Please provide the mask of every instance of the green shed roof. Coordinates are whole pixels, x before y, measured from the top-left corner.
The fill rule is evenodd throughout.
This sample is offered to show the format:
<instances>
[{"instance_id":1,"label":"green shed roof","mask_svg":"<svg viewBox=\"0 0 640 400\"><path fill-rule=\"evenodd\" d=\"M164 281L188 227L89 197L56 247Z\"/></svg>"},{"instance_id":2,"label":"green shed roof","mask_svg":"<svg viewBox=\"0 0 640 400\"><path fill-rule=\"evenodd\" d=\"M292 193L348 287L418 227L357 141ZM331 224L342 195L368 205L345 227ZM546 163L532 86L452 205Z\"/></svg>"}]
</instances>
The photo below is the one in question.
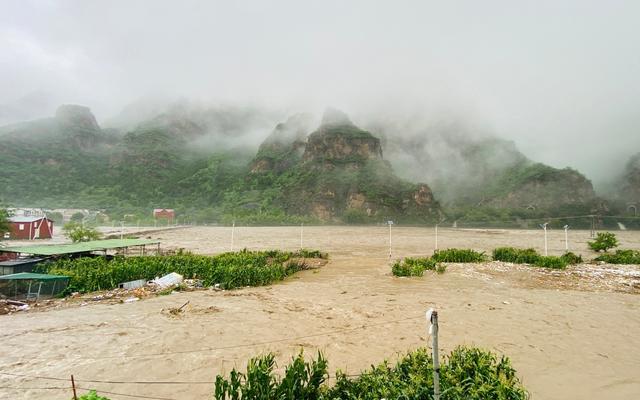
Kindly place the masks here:
<instances>
[{"instance_id":1,"label":"green shed roof","mask_svg":"<svg viewBox=\"0 0 640 400\"><path fill-rule=\"evenodd\" d=\"M50 256L68 254L81 253L136 246L161 243L157 240L145 239L108 239L106 240L101 240L69 244L51 245L17 246L0 248L0 252L6 252L30 254L46 256Z\"/></svg>"},{"instance_id":2,"label":"green shed roof","mask_svg":"<svg viewBox=\"0 0 640 400\"><path fill-rule=\"evenodd\" d=\"M70 278L68 276L54 275L43 274L23 272L14 274L0 276L0 280L38 280L42 281L51 280L65 280Z\"/></svg>"}]
</instances>

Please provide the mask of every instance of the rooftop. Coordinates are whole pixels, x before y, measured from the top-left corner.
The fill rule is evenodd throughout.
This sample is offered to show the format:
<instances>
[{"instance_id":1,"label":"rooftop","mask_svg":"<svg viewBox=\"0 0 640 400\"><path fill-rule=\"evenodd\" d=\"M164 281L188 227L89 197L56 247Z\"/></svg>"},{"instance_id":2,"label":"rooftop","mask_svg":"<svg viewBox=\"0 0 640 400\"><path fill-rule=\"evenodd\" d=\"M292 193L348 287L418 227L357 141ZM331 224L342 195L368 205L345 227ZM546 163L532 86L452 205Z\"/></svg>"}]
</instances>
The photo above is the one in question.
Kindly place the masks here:
<instances>
[{"instance_id":1,"label":"rooftop","mask_svg":"<svg viewBox=\"0 0 640 400\"><path fill-rule=\"evenodd\" d=\"M0 276L0 280L38 280L42 281L49 280L66 280L70 278L68 276L54 275L42 274L34 273L23 272L19 273Z\"/></svg>"},{"instance_id":2,"label":"rooftop","mask_svg":"<svg viewBox=\"0 0 640 400\"><path fill-rule=\"evenodd\" d=\"M12 216L8 218L10 222L21 223L28 223L41 220L47 217L43 216Z\"/></svg>"},{"instance_id":3,"label":"rooftop","mask_svg":"<svg viewBox=\"0 0 640 400\"><path fill-rule=\"evenodd\" d=\"M157 240L145 239L108 239L94 241L69 244L51 245L16 246L0 248L0 252L6 252L30 254L44 256L48 256L68 254L83 253L136 246L155 244L161 243Z\"/></svg>"}]
</instances>

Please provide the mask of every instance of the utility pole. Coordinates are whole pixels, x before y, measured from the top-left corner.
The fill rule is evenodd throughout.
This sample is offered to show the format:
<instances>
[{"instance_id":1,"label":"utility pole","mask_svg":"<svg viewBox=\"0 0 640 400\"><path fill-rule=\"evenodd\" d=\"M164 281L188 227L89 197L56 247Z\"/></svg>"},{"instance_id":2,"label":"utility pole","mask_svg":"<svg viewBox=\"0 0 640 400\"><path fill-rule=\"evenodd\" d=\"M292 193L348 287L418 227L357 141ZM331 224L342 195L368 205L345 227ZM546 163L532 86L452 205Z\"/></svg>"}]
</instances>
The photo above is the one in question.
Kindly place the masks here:
<instances>
[{"instance_id":1,"label":"utility pole","mask_svg":"<svg viewBox=\"0 0 640 400\"><path fill-rule=\"evenodd\" d=\"M547 231L547 227L548 223L545 223L540 225L544 231L544 252L545 256L548 256L548 250Z\"/></svg>"},{"instance_id":2,"label":"utility pole","mask_svg":"<svg viewBox=\"0 0 640 400\"><path fill-rule=\"evenodd\" d=\"M427 321L429 325L428 333L432 336L432 349L433 367L434 389L433 400L440 400L440 387L439 383L440 371L439 357L438 344L438 314L436 310L431 309L426 312Z\"/></svg>"},{"instance_id":3,"label":"utility pole","mask_svg":"<svg viewBox=\"0 0 640 400\"><path fill-rule=\"evenodd\" d=\"M568 240L568 233L569 225L565 225L564 227L565 237L565 251L567 252L569 251Z\"/></svg>"},{"instance_id":4,"label":"utility pole","mask_svg":"<svg viewBox=\"0 0 640 400\"><path fill-rule=\"evenodd\" d=\"M124 220L122 220L121 223L121 231L120 238L122 241L124 234Z\"/></svg>"},{"instance_id":5,"label":"utility pole","mask_svg":"<svg viewBox=\"0 0 640 400\"><path fill-rule=\"evenodd\" d=\"M435 228L435 251L439 250L438 249L438 225L440 225L436 223Z\"/></svg>"}]
</instances>

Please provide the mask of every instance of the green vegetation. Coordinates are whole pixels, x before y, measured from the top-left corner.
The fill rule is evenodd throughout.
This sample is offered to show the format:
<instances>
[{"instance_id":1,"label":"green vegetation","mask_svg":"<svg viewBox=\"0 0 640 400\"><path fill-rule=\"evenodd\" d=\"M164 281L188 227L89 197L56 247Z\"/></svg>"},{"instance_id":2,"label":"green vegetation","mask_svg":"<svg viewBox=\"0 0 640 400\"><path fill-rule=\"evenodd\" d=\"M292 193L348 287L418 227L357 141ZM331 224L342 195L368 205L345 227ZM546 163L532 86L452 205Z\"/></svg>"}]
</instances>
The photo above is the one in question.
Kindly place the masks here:
<instances>
[{"instance_id":1,"label":"green vegetation","mask_svg":"<svg viewBox=\"0 0 640 400\"><path fill-rule=\"evenodd\" d=\"M91 390L90 392L79 397L78 400L111 400L106 397L100 396L99 396L95 390Z\"/></svg>"},{"instance_id":2,"label":"green vegetation","mask_svg":"<svg viewBox=\"0 0 640 400\"><path fill-rule=\"evenodd\" d=\"M514 263L535 264L538 260L540 256L536 251L537 250L531 248L527 249L519 249L511 247L501 247L493 250L492 259L498 261L509 262Z\"/></svg>"},{"instance_id":3,"label":"green vegetation","mask_svg":"<svg viewBox=\"0 0 640 400\"><path fill-rule=\"evenodd\" d=\"M630 250L616 250L615 254L603 254L598 256L595 260L604 262L612 264L640 264L640 251Z\"/></svg>"},{"instance_id":4,"label":"green vegetation","mask_svg":"<svg viewBox=\"0 0 640 400\"><path fill-rule=\"evenodd\" d=\"M567 252L561 256L543 256L539 254L533 249L519 249L511 247L494 248L492 256L493 260L513 263L534 265L539 267L555 269L563 269L570 265L581 263L583 258L571 252Z\"/></svg>"},{"instance_id":5,"label":"green vegetation","mask_svg":"<svg viewBox=\"0 0 640 400\"><path fill-rule=\"evenodd\" d=\"M326 256L317 251L306 250L299 252L263 251L245 251L221 254L214 256L185 255L165 256L117 257L111 260L101 257L62 260L40 266L38 272L69 276L70 280L65 293L78 292L88 292L115 288L119 283L141 279L149 280L175 271L187 278L197 278L202 280L205 286L212 286L218 283L222 289L231 289L240 287L265 285L282 280L296 272L308 268L301 258L320 257Z\"/></svg>"},{"instance_id":6,"label":"green vegetation","mask_svg":"<svg viewBox=\"0 0 640 400\"><path fill-rule=\"evenodd\" d=\"M307 363L301 353L286 366L284 376L279 378L275 371L276 367L274 356L270 354L250 360L245 374L233 369L228 378L218 375L216 379L214 398L218 400L254 400L263 399L300 400L340 400L415 399L430 399L433 393L433 362L429 349L420 348L403 356L394 366L386 361L353 377L338 371L335 385L328 386L327 360L321 355ZM490 352L476 348L458 347L445 357L441 364L440 377L442 400L525 400L530 396L520 382L508 358L497 356Z\"/></svg>"},{"instance_id":7,"label":"green vegetation","mask_svg":"<svg viewBox=\"0 0 640 400\"><path fill-rule=\"evenodd\" d=\"M565 252L561 257L566 263L570 265L574 265L583 263L583 261L582 257L572 252Z\"/></svg>"},{"instance_id":8,"label":"green vegetation","mask_svg":"<svg viewBox=\"0 0 640 400\"><path fill-rule=\"evenodd\" d=\"M86 242L100 239L102 235L100 232L95 229L90 227L86 227L81 224L74 222L70 222L64 225L63 230L65 234L73 243L82 242Z\"/></svg>"},{"instance_id":9,"label":"green vegetation","mask_svg":"<svg viewBox=\"0 0 640 400\"><path fill-rule=\"evenodd\" d=\"M401 277L412 276L423 276L425 270L436 270L436 262L429 257L419 258L408 258L410 257L395 262L392 266L392 275Z\"/></svg>"},{"instance_id":10,"label":"green vegetation","mask_svg":"<svg viewBox=\"0 0 640 400\"><path fill-rule=\"evenodd\" d=\"M606 232L599 232L596 237L594 241L588 242L589 247L593 250L597 252L603 251L606 252L610 249L617 247L619 243L614 233Z\"/></svg>"},{"instance_id":11,"label":"green vegetation","mask_svg":"<svg viewBox=\"0 0 640 400\"><path fill-rule=\"evenodd\" d=\"M8 212L4 209L0 209L0 240L2 240L4 233L9 231L10 227L9 226L9 219L8 221L9 216Z\"/></svg>"},{"instance_id":12,"label":"green vegetation","mask_svg":"<svg viewBox=\"0 0 640 400\"><path fill-rule=\"evenodd\" d=\"M436 262L466 263L474 263L486 261L487 259L486 255L482 252L477 252L473 250L467 249L460 249L453 248L449 249L441 250L436 250L434 255L430 258Z\"/></svg>"}]
</instances>

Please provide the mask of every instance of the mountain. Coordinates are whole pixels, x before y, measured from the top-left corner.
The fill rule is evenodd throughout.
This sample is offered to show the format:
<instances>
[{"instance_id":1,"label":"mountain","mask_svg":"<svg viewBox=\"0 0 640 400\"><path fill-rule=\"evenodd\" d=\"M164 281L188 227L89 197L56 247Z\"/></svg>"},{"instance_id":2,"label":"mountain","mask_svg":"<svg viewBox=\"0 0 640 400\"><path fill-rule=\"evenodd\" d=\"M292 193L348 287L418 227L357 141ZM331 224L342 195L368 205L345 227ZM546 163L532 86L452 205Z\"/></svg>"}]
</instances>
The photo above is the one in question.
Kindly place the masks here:
<instances>
[{"instance_id":1,"label":"mountain","mask_svg":"<svg viewBox=\"0 0 640 400\"><path fill-rule=\"evenodd\" d=\"M637 153L629 159L626 165L623 176L619 184L620 190L620 196L624 201L629 203L640 204L640 153Z\"/></svg>"},{"instance_id":2,"label":"mountain","mask_svg":"<svg viewBox=\"0 0 640 400\"><path fill-rule=\"evenodd\" d=\"M298 131L299 121L291 119L278 127L260 148L249 176L249 186L258 190L275 191L266 203L288 214L313 217L322 221L342 221L355 223L382 222L391 219L413 223L437 220L441 214L440 206L434 199L431 189L425 184L414 184L400 179L394 174L390 164L383 159L380 139L354 125L346 115L336 110L329 109L325 113L319 127L309 135L302 149L302 134ZM269 158L264 157L264 150L273 148L273 143L278 143L276 152L271 152ZM293 135L282 132L299 132ZM283 161L288 164L282 169Z\"/></svg>"},{"instance_id":3,"label":"mountain","mask_svg":"<svg viewBox=\"0 0 640 400\"><path fill-rule=\"evenodd\" d=\"M385 126L376 126L382 133L390 160L401 176L411 180L422 179L428 181L452 218L472 218L482 220L486 218L523 218L544 216L588 214L601 207L602 200L596 196L591 181L577 171L570 168L558 169L531 160L519 151L513 142L490 136L474 136L454 127L438 127L391 134Z\"/></svg>"},{"instance_id":4,"label":"mountain","mask_svg":"<svg viewBox=\"0 0 640 400\"><path fill-rule=\"evenodd\" d=\"M328 109L315 129L312 115L297 114L276 125L273 113L250 108L195 106L182 102L161 108L158 114L132 123L133 111L127 110L128 127L103 129L87 107L63 104L52 117L0 127L0 155L3 161L1 201L23 206L102 208L119 220L127 213L148 219L150 208L176 208L180 214L202 221L243 221L252 223L341 222L360 223L383 222L389 219L407 223L433 222L442 218L471 221L587 214L601 206L590 181L571 168L559 169L533 162L520 152L512 142L490 137L474 137L460 133L455 129L416 131L377 126L363 130L339 110ZM275 127L265 139L263 134L268 123Z\"/></svg>"}]
</instances>

